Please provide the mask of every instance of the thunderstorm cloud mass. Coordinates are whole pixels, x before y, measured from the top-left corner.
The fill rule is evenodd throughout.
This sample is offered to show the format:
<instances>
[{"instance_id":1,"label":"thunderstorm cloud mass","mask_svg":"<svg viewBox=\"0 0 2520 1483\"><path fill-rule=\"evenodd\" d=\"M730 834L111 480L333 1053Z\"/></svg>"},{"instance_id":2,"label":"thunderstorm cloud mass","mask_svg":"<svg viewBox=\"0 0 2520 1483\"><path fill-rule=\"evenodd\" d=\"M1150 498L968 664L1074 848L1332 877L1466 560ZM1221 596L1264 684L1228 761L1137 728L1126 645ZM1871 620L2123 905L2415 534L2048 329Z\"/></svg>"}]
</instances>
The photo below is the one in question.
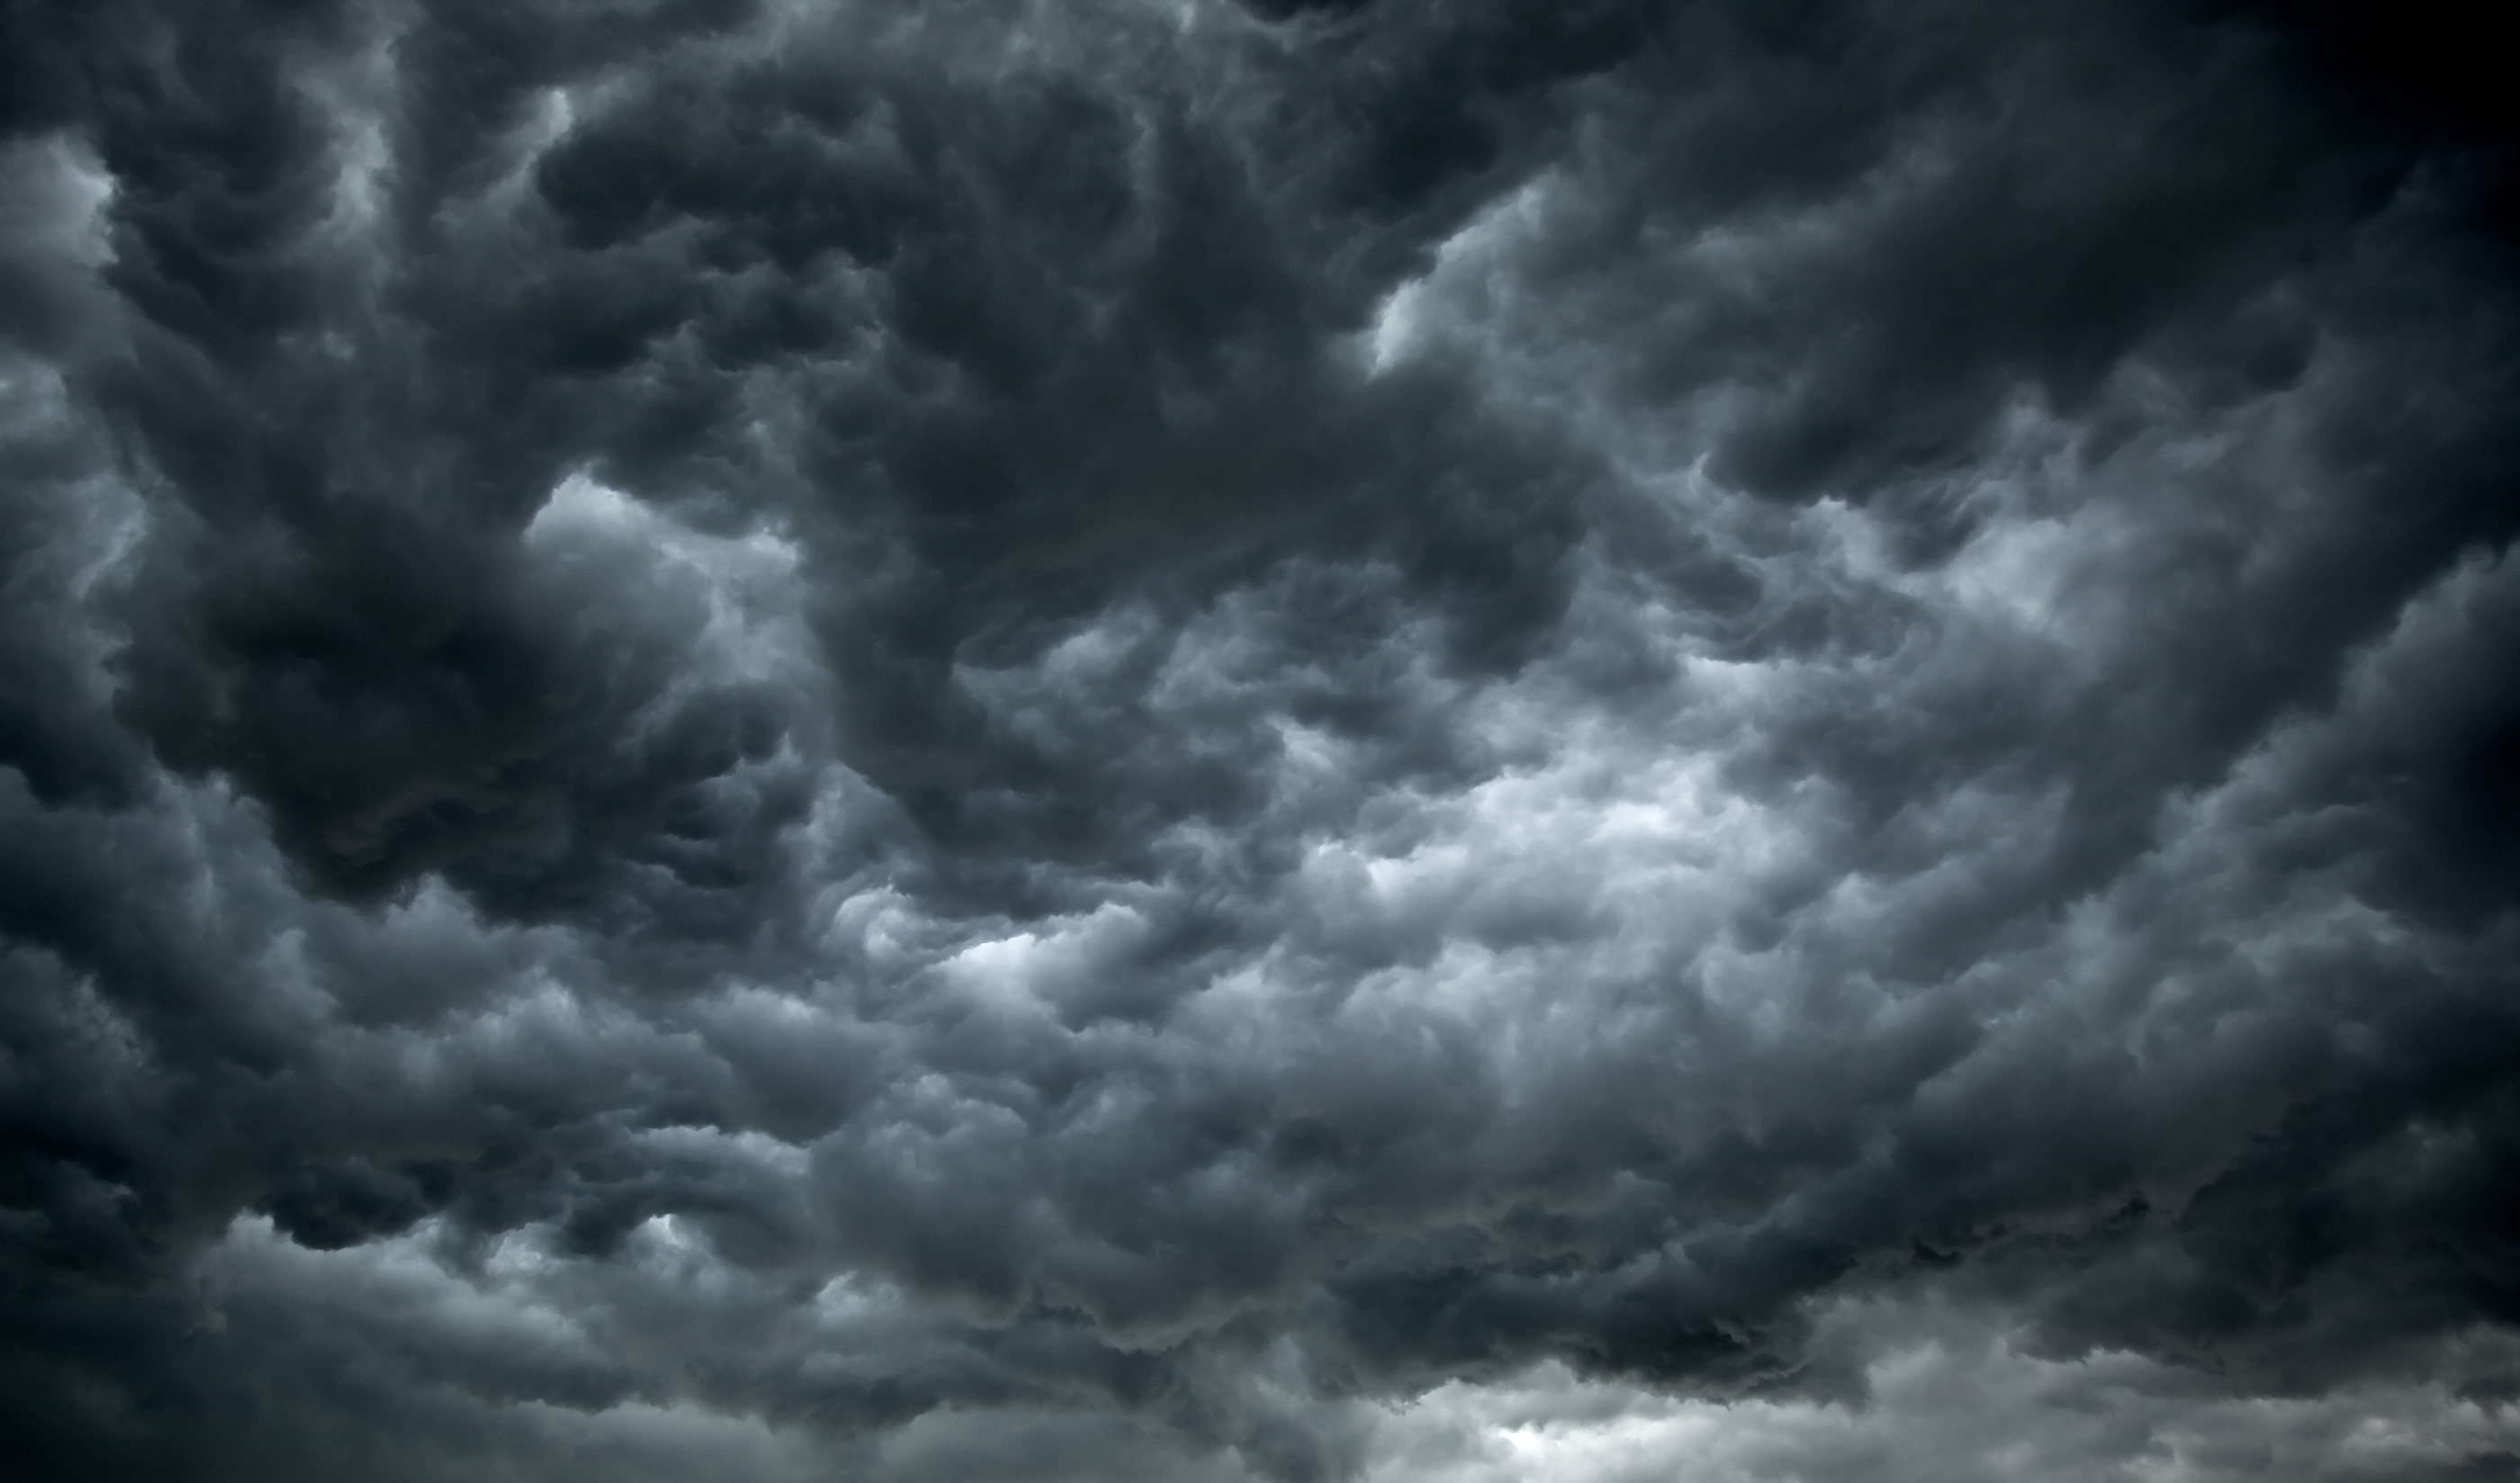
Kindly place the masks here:
<instances>
[{"instance_id":1,"label":"thunderstorm cloud mass","mask_svg":"<svg viewBox=\"0 0 2520 1483\"><path fill-rule=\"evenodd\" d=\"M2520 1477L2520 146L2491 28L2456 5L2242 0L0 0L0 1471L26 1482L1865 1483L2433 1483Z\"/></svg>"}]
</instances>

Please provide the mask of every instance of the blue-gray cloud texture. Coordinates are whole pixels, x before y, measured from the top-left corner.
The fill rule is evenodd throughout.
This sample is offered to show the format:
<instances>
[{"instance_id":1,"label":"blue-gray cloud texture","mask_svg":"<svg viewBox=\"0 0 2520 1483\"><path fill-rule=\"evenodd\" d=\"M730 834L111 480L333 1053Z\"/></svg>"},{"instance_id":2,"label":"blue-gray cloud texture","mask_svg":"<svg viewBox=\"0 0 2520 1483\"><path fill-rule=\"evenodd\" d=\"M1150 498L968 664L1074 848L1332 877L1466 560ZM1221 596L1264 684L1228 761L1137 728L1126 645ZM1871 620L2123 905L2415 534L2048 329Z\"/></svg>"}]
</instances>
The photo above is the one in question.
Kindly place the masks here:
<instances>
[{"instance_id":1,"label":"blue-gray cloud texture","mask_svg":"<svg viewBox=\"0 0 2520 1483\"><path fill-rule=\"evenodd\" d=\"M2500 1476L2508 1435L2439 1419L2520 1395L2506 1326L2520 1317L2520 574L2511 562L2518 336L2497 123L2354 60L2337 7L1767 4L320 4L8 6L0 170L0 1415L28 1477L1429 1476L1372 1404L1563 1372L1875 1424L1886 1453L1778 1444L1812 1475L1966 1475L1954 1435L1880 1358L1957 1326L2027 1367L2092 1357L2209 1400L2434 1416L2433 1476ZM2040 1465L2097 1478L2165 1443L2141 1407Z\"/></svg>"}]
</instances>

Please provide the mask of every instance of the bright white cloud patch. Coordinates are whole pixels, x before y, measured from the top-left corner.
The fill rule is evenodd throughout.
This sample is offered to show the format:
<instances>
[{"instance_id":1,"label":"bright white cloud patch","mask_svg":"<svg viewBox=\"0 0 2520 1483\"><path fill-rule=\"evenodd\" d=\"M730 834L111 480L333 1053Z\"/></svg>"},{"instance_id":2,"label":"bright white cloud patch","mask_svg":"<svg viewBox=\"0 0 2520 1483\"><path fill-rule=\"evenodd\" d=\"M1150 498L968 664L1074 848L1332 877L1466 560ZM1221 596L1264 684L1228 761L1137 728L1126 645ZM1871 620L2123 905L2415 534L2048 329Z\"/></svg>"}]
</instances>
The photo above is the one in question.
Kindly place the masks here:
<instances>
[{"instance_id":1,"label":"bright white cloud patch","mask_svg":"<svg viewBox=\"0 0 2520 1483\"><path fill-rule=\"evenodd\" d=\"M2316 1399L2234 1397L2205 1378L2125 1355L2102 1354L2068 1362L2037 1359L1983 1331L1956 1325L1930 1335L1909 1335L1866 1366L1866 1397L1858 1404L1749 1400L1720 1406L1577 1380L1556 1365L1490 1388L1450 1383L1377 1424L1363 1476L1387 1483L1505 1483L1539 1477L1607 1483L1669 1479L1689 1483L1747 1483L1751 1480L2053 1478L2075 1483L2281 1478L2383 1480L2495 1465L2520 1443L2520 1416L2505 1400L2463 1398L2444 1382L2372 1384ZM2464 1342L2440 1357L2446 1371L2477 1358Z\"/></svg>"}]
</instances>

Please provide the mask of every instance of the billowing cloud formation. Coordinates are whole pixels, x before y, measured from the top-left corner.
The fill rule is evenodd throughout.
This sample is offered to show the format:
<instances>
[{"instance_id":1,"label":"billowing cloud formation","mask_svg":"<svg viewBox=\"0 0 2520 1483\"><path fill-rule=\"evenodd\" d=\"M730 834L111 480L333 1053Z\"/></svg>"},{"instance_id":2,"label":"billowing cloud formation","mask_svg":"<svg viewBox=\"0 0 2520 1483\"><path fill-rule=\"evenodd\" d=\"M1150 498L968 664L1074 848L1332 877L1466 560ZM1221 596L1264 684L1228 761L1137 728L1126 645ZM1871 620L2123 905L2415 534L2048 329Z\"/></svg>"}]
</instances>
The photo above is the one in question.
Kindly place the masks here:
<instances>
[{"instance_id":1,"label":"billowing cloud formation","mask_svg":"<svg viewBox=\"0 0 2520 1483\"><path fill-rule=\"evenodd\" d=\"M2520 673L2515 299L2490 126L2339 79L2334 12L1990 3L810 5L722 0L404 5L12 5L0 79L0 1413L27 1477L2504 1477L2520 1453Z\"/></svg>"}]
</instances>

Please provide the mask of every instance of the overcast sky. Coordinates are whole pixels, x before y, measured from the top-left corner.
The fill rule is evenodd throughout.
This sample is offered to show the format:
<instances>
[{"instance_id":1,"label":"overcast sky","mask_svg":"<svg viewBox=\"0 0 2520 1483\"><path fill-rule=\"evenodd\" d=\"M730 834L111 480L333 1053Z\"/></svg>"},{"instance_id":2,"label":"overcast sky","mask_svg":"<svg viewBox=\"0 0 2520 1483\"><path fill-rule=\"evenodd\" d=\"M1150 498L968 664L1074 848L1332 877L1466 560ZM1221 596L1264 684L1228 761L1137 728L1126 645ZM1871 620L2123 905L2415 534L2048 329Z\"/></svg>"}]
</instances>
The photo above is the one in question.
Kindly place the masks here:
<instances>
[{"instance_id":1,"label":"overcast sky","mask_svg":"<svg viewBox=\"0 0 2520 1483\"><path fill-rule=\"evenodd\" d=\"M28 1482L118 1480L1683 1483L2479 1479L2520 1476L2520 196L2494 55L2452 7L2120 0L9 0L0 31L0 1448Z\"/></svg>"}]
</instances>

